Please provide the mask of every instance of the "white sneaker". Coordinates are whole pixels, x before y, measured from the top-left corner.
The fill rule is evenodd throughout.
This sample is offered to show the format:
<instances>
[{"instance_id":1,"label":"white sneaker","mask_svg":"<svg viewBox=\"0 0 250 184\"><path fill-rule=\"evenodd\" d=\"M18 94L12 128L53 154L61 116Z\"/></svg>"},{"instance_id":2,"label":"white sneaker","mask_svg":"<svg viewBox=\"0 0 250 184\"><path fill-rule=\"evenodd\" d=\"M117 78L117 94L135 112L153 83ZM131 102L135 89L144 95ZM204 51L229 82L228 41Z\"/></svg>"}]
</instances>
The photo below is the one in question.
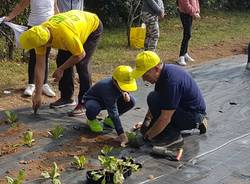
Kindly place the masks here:
<instances>
[{"instance_id":1,"label":"white sneaker","mask_svg":"<svg viewBox=\"0 0 250 184\"><path fill-rule=\"evenodd\" d=\"M48 84L44 84L42 88L42 92L47 96L52 97L56 96L55 92L52 90Z\"/></svg>"},{"instance_id":2,"label":"white sneaker","mask_svg":"<svg viewBox=\"0 0 250 184\"><path fill-rule=\"evenodd\" d=\"M35 88L35 84L28 84L24 92L24 95L31 96L32 96L33 92L34 94Z\"/></svg>"},{"instance_id":3,"label":"white sneaker","mask_svg":"<svg viewBox=\"0 0 250 184\"><path fill-rule=\"evenodd\" d=\"M188 65L186 64L184 56L180 56L178 60L177 61L178 64L184 66Z\"/></svg>"},{"instance_id":4,"label":"white sneaker","mask_svg":"<svg viewBox=\"0 0 250 184\"><path fill-rule=\"evenodd\" d=\"M250 62L248 62L246 66L246 69L249 70L250 70Z\"/></svg>"},{"instance_id":5,"label":"white sneaker","mask_svg":"<svg viewBox=\"0 0 250 184\"><path fill-rule=\"evenodd\" d=\"M184 56L184 59L185 57L186 61L189 61L194 62L195 61L192 57L191 58L187 52Z\"/></svg>"}]
</instances>

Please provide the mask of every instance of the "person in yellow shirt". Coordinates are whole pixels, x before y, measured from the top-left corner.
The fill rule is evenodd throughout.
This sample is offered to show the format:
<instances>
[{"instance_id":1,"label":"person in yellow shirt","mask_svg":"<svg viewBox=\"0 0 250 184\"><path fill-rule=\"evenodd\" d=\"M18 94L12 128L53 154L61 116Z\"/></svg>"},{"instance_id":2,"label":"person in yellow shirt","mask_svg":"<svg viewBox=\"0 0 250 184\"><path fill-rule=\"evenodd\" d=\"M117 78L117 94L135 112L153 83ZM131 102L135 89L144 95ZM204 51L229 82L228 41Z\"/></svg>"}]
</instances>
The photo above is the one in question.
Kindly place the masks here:
<instances>
[{"instance_id":1,"label":"person in yellow shirt","mask_svg":"<svg viewBox=\"0 0 250 184\"><path fill-rule=\"evenodd\" d=\"M35 48L36 53L35 80L36 89L35 94L33 98L33 109L36 111L41 105L42 84L44 79L45 59L46 47L58 48L64 50L71 52L72 56L67 59L64 64L57 68L53 75L54 81L57 82L61 79L65 70L70 67L76 64L82 65L82 75L79 75L80 85L83 89L80 89L79 96L81 96L81 100L85 92L90 88L91 84L91 74L88 69L91 57L93 54L97 46L97 43L102 33L103 27L102 23L96 14L84 11L76 10L72 10L67 12L58 14L53 16L47 21L41 24L42 25L35 26L21 34L19 40L21 47L25 49L30 49ZM63 104L73 104L74 102L71 97L67 98L61 97Z\"/></svg>"}]
</instances>

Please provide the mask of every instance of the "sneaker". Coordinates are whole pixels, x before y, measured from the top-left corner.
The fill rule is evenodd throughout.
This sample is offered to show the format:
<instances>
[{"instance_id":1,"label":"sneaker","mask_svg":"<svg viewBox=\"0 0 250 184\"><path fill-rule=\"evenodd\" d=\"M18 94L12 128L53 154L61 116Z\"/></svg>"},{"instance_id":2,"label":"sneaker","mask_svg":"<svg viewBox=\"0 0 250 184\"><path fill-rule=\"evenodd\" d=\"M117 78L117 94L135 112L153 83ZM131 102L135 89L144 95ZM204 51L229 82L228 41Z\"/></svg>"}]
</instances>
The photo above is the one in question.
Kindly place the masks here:
<instances>
[{"instance_id":1,"label":"sneaker","mask_svg":"<svg viewBox=\"0 0 250 184\"><path fill-rule=\"evenodd\" d=\"M72 111L68 113L68 116L72 117L76 116L80 116L84 115L84 105L80 103L78 104L77 105Z\"/></svg>"},{"instance_id":2,"label":"sneaker","mask_svg":"<svg viewBox=\"0 0 250 184\"><path fill-rule=\"evenodd\" d=\"M208 126L208 123L207 118L204 118L198 128L200 130L200 134L205 134L207 130Z\"/></svg>"},{"instance_id":3,"label":"sneaker","mask_svg":"<svg viewBox=\"0 0 250 184\"><path fill-rule=\"evenodd\" d=\"M24 92L24 95L28 96L32 96L33 92L34 94L35 88L35 84L28 84Z\"/></svg>"},{"instance_id":4,"label":"sneaker","mask_svg":"<svg viewBox=\"0 0 250 184\"><path fill-rule=\"evenodd\" d=\"M179 145L184 143L184 141L181 135L182 134L179 134L173 137L169 137L163 138L160 140L154 140L153 138L152 142L153 146L160 146L165 148L169 148L170 147Z\"/></svg>"},{"instance_id":5,"label":"sneaker","mask_svg":"<svg viewBox=\"0 0 250 184\"><path fill-rule=\"evenodd\" d=\"M56 101L50 104L50 108L59 108L67 106L75 106L76 104L76 102L74 100L70 99L65 99L61 98Z\"/></svg>"},{"instance_id":6,"label":"sneaker","mask_svg":"<svg viewBox=\"0 0 250 184\"><path fill-rule=\"evenodd\" d=\"M48 84L44 84L42 88L42 91L46 96L51 97L55 97L56 95L54 91L52 90Z\"/></svg>"},{"instance_id":7,"label":"sneaker","mask_svg":"<svg viewBox=\"0 0 250 184\"><path fill-rule=\"evenodd\" d=\"M250 70L250 62L248 62L246 66L246 69L249 70Z\"/></svg>"},{"instance_id":8,"label":"sneaker","mask_svg":"<svg viewBox=\"0 0 250 184\"><path fill-rule=\"evenodd\" d=\"M105 125L114 129L115 127L113 121L112 122L111 118L107 117L104 119L104 123L103 121L104 125Z\"/></svg>"},{"instance_id":9,"label":"sneaker","mask_svg":"<svg viewBox=\"0 0 250 184\"><path fill-rule=\"evenodd\" d=\"M184 56L185 60L188 61L194 62L195 61L192 57L191 58L187 52Z\"/></svg>"},{"instance_id":10,"label":"sneaker","mask_svg":"<svg viewBox=\"0 0 250 184\"><path fill-rule=\"evenodd\" d=\"M180 56L178 60L177 61L178 64L182 66L186 66L188 64L186 64L184 56Z\"/></svg>"},{"instance_id":11,"label":"sneaker","mask_svg":"<svg viewBox=\"0 0 250 184\"><path fill-rule=\"evenodd\" d=\"M97 119L93 119L95 120L87 120L87 124L88 124L91 131L95 133L99 133L103 132L103 128L100 123Z\"/></svg>"}]
</instances>

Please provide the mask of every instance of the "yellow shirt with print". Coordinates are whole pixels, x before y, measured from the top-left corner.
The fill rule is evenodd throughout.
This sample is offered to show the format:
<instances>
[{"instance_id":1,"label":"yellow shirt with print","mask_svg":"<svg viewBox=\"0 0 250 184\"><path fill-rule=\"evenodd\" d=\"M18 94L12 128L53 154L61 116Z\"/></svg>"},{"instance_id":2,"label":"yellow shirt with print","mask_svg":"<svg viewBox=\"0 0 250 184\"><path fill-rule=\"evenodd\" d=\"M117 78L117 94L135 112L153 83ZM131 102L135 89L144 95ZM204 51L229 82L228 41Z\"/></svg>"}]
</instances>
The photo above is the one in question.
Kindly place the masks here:
<instances>
[{"instance_id":1,"label":"yellow shirt with print","mask_svg":"<svg viewBox=\"0 0 250 184\"><path fill-rule=\"evenodd\" d=\"M99 24L99 19L97 15L89 12L77 10L72 10L65 13L61 13L53 16L47 21L41 24L46 27L50 30L50 31L52 38L52 42L51 47L69 51L74 55L81 55L84 50L83 45L86 41L90 34L96 30L98 28ZM46 47L40 47L35 49L36 50L36 54L41 55L42 55L46 53Z\"/></svg>"}]
</instances>

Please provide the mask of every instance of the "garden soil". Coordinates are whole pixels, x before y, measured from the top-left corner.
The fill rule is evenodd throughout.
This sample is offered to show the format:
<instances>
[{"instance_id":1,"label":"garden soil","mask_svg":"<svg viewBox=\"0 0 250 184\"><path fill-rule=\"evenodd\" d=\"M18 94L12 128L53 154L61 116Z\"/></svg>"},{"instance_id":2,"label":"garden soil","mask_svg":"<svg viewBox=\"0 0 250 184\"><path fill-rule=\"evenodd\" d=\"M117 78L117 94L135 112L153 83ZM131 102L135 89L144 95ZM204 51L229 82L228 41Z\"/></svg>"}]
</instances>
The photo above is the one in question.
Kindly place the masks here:
<instances>
[{"instance_id":1,"label":"garden soil","mask_svg":"<svg viewBox=\"0 0 250 184\"><path fill-rule=\"evenodd\" d=\"M207 106L209 128L206 134L201 135L195 130L185 133L183 149L184 153L181 161L177 162L151 155L151 146L145 146L140 149L129 148L121 149L117 141L115 132L106 128L103 134L94 134L90 132L86 123L86 117L72 118L68 117L67 112L71 109L49 109L47 105L42 106L35 117L31 108L19 108L14 111L18 114L19 120L16 127L10 127L10 125L2 123L0 126L0 149L1 153L0 158L0 184L5 183L5 176L9 176L16 177L19 170L24 168L25 172L25 183L49 183L49 181L44 179L40 175L42 171L49 170L54 162L57 163L61 174L60 179L64 184L75 184L86 183L86 171L100 168L99 167L97 156L104 145L109 145L114 147L113 154L120 156L131 156L144 165L141 171L130 176L125 182L130 184L157 183L190 184L220 184L224 183L231 184L249 184L250 180L250 126L249 122L250 118L250 71L245 69L247 55L239 55L211 61L209 63L189 68L188 70L199 85L204 95ZM125 130L129 131L136 122L142 121L147 110L146 101L146 96L154 87L150 85L145 85L142 81L138 81L139 91L134 94L137 101L136 107L121 117ZM88 158L88 163L84 170L78 170L72 166L72 159L74 155L83 155ZM28 130L33 130L35 142L32 147L27 147L22 145L22 133ZM57 125L63 126L65 130L62 137L57 140L53 140L47 132ZM106 114L102 113L99 118L103 120ZM4 117L2 111L0 114L2 120Z\"/></svg>"}]
</instances>

